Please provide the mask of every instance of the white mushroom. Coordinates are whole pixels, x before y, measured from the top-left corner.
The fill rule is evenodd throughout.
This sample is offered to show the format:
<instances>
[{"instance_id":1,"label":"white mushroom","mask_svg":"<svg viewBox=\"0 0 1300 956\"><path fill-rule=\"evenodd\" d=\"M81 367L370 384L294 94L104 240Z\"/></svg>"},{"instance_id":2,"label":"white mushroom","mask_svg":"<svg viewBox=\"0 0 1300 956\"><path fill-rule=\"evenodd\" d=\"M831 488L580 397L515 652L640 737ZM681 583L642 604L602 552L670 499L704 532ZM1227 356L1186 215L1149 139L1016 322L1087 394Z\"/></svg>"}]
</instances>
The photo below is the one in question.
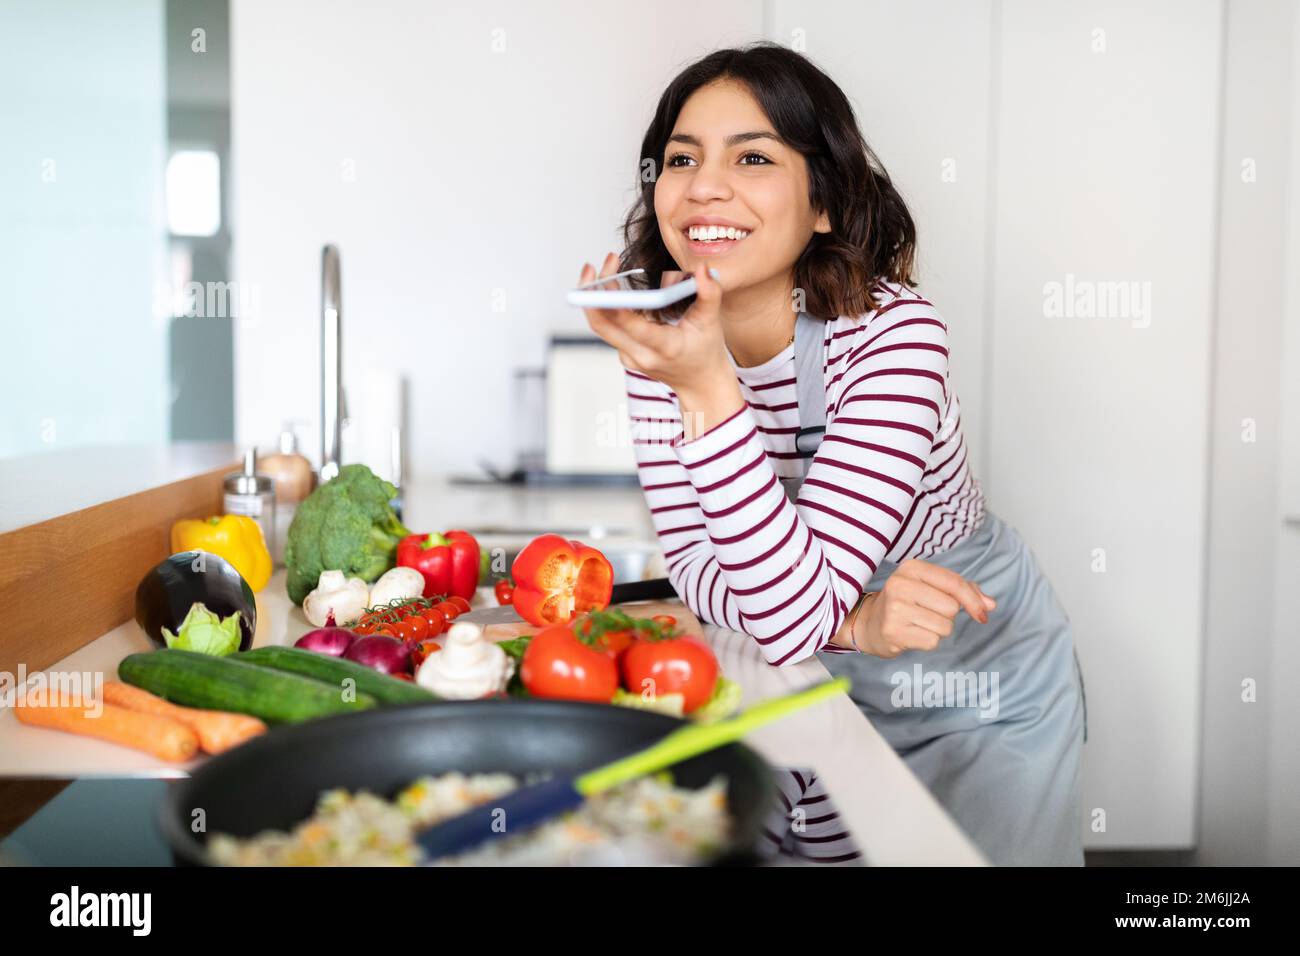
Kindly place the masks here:
<instances>
[{"instance_id":1,"label":"white mushroom","mask_svg":"<svg viewBox=\"0 0 1300 956\"><path fill-rule=\"evenodd\" d=\"M377 607L397 601L403 601L422 596L425 583L423 576L417 569L409 567L394 567L382 575L371 588L369 597L370 607Z\"/></svg>"},{"instance_id":2,"label":"white mushroom","mask_svg":"<svg viewBox=\"0 0 1300 956\"><path fill-rule=\"evenodd\" d=\"M336 626L345 627L357 622L368 605L370 594L369 586L360 577L346 578L342 570L328 570L321 573L316 588L308 594L303 603L304 613L310 623L317 627L324 627L332 612Z\"/></svg>"},{"instance_id":3,"label":"white mushroom","mask_svg":"<svg viewBox=\"0 0 1300 956\"><path fill-rule=\"evenodd\" d=\"M420 667L416 675L416 682L440 697L449 700L475 699L505 690L514 670L514 663L496 643L485 638L481 627L468 622L459 622L452 625L444 639L442 651L429 656Z\"/></svg>"}]
</instances>

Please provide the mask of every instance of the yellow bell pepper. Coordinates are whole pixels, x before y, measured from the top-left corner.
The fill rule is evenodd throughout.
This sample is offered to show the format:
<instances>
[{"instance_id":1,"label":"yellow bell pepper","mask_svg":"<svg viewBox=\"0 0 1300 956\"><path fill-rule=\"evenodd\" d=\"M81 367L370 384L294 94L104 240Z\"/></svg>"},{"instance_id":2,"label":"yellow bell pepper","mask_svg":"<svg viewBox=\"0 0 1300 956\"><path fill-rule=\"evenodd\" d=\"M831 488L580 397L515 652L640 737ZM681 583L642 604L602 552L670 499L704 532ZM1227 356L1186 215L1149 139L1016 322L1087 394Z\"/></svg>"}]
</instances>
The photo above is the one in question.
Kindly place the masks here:
<instances>
[{"instance_id":1,"label":"yellow bell pepper","mask_svg":"<svg viewBox=\"0 0 1300 956\"><path fill-rule=\"evenodd\" d=\"M254 592L262 590L270 579L272 572L272 561L260 525L250 517L241 515L226 515L200 519L189 519L176 522L172 527L170 536L172 553L194 550L202 550L221 557L233 565Z\"/></svg>"}]
</instances>

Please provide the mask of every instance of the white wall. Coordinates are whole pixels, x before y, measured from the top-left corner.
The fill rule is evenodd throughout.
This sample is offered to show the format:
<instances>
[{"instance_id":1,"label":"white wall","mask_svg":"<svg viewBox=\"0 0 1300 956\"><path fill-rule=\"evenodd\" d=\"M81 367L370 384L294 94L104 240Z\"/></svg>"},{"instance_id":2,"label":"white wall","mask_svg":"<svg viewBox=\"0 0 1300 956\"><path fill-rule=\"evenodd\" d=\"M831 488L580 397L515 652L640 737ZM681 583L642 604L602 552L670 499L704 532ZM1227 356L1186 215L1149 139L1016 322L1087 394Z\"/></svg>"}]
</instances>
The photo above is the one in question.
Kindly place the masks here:
<instances>
[{"instance_id":1,"label":"white wall","mask_svg":"<svg viewBox=\"0 0 1300 956\"><path fill-rule=\"evenodd\" d=\"M1287 193L1293 191L1294 165L1290 160L1292 128L1292 61L1297 6L1287 0L1248 0L1227 5L1217 305L1211 437L1212 451L1203 726L1204 756L1200 837L1196 859L1203 863L1258 864L1276 846L1264 824L1267 814L1270 734L1286 726L1271 719L1276 701L1289 696L1293 680L1272 666L1275 546L1281 527L1273 487L1282 449L1281 413L1283 320L1286 289L1286 254ZM1293 796L1288 816L1294 828L1300 800ZM1242 684L1247 680L1257 684L1253 701ZM1300 580L1300 565L1292 564L1292 574Z\"/></svg>"},{"instance_id":2,"label":"white wall","mask_svg":"<svg viewBox=\"0 0 1300 956\"><path fill-rule=\"evenodd\" d=\"M154 281L166 277L162 187L167 133L162 0L70 0L57 4L0 0L0 326L5 344L4 374L0 376L0 458L90 444L155 443L167 440L168 412L166 326L154 316Z\"/></svg>"},{"instance_id":3,"label":"white wall","mask_svg":"<svg viewBox=\"0 0 1300 956\"><path fill-rule=\"evenodd\" d=\"M1300 130L1300 4L1279 3L1270 22L1280 36L1289 36L1291 57L1290 108L1276 115L1289 117L1289 151L1278 155L1290 177L1281 193L1287 222L1284 245L1284 305L1280 370L1282 412L1278 425L1280 465L1278 476L1274 530L1276 536L1274 585L1273 654L1264 673L1270 719L1266 771L1268 800L1267 863L1300 865L1300 750L1295 741L1300 722L1300 697L1294 690L1300 667L1300 553L1300 266ZM1286 12L1290 12L1290 30L1286 26Z\"/></svg>"},{"instance_id":4,"label":"white wall","mask_svg":"<svg viewBox=\"0 0 1300 956\"><path fill-rule=\"evenodd\" d=\"M757 0L663 3L643 17L615 4L506 2L492 5L394 0L370 4L237 0L232 5L235 278L260 290L260 318L236 332L236 432L241 441L270 442L285 418L313 422L307 454L316 454L319 399L319 257L322 244L335 241L342 251L345 375L355 398L367 377L405 375L410 378L410 466L415 475L474 470L480 456L507 465L513 366L538 363L550 329L586 329L584 319L562 301L583 263L618 247L614 228L632 199L639 143L658 95L679 66L714 47L758 38L763 12Z\"/></svg>"}]
</instances>

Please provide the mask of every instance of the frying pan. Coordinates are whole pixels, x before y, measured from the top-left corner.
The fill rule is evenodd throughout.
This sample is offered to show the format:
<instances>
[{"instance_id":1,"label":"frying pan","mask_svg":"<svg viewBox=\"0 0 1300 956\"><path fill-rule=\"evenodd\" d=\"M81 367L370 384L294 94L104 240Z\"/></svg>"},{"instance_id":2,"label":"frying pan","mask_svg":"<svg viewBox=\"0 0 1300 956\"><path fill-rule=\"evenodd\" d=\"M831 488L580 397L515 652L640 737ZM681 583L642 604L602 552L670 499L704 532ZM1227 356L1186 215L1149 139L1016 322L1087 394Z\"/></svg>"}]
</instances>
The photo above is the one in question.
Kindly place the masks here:
<instances>
[{"instance_id":1,"label":"frying pan","mask_svg":"<svg viewBox=\"0 0 1300 956\"><path fill-rule=\"evenodd\" d=\"M468 773L505 772L521 777L532 773L574 771L595 767L634 748L650 744L684 723L674 717L622 707L549 700L485 700L458 702L430 702L337 716L280 728L207 761L191 777L170 787L161 809L159 825L178 865L208 865L204 840L212 832L247 838L267 829L288 831L312 815L320 792L333 788L364 789L389 798L419 777L457 771ZM698 788L719 774L726 778L733 836L710 863L734 864L755 862L754 848L776 795L769 767L755 751L734 743L673 767L676 785ZM204 833L190 830L201 809Z\"/></svg>"}]
</instances>

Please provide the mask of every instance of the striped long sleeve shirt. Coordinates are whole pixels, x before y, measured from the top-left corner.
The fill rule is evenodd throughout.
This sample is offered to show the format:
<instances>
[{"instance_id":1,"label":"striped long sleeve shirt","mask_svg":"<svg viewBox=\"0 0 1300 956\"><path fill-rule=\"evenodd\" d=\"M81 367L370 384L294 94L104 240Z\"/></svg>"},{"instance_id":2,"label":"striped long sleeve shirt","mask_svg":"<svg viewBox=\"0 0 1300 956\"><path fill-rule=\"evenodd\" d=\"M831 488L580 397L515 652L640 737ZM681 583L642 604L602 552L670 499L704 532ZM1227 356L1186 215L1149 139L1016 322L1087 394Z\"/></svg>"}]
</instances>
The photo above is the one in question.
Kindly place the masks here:
<instances>
[{"instance_id":1,"label":"striped long sleeve shirt","mask_svg":"<svg viewBox=\"0 0 1300 956\"><path fill-rule=\"evenodd\" d=\"M928 557L949 549L977 529L985 512L981 488L968 463L958 400L949 382L947 326L932 304L905 286L885 282L877 285L878 308L862 316L825 321L823 373L827 405L826 433L794 503L789 502L779 479L801 473L795 440L799 425L792 345L758 367L734 367L746 404L727 420L685 442L675 393L662 383L628 369L626 378L630 421L640 480L663 551L669 577L679 596L702 620L750 634L770 664L796 663L827 647L881 562Z\"/></svg>"}]
</instances>

